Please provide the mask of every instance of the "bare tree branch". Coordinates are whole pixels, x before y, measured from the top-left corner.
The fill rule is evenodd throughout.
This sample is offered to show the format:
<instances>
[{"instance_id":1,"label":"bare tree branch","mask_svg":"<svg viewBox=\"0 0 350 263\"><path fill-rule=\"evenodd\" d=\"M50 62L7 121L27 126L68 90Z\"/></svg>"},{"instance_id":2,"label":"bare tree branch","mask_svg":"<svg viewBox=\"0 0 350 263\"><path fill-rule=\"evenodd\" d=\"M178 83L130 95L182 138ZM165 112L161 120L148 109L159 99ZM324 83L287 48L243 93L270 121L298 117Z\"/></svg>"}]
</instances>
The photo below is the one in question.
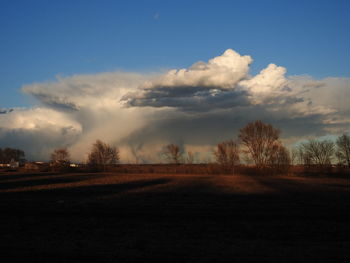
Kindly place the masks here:
<instances>
[{"instance_id":1,"label":"bare tree branch","mask_svg":"<svg viewBox=\"0 0 350 263\"><path fill-rule=\"evenodd\" d=\"M117 164L119 160L119 152L118 148L110 146L100 140L97 140L93 145L92 149L88 156L88 164L93 167L101 169L102 168L104 172L106 170L106 166L109 165Z\"/></svg>"}]
</instances>

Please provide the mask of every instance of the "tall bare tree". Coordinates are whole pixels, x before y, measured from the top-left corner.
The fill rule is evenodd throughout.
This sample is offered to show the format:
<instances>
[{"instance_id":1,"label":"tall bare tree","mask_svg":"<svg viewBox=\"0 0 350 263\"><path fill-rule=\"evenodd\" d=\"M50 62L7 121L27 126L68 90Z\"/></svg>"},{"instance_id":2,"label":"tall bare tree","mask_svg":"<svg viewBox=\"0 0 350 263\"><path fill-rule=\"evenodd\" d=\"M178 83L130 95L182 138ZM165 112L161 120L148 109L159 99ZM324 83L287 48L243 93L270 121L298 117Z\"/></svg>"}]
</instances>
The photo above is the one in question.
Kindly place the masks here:
<instances>
[{"instance_id":1,"label":"tall bare tree","mask_svg":"<svg viewBox=\"0 0 350 263\"><path fill-rule=\"evenodd\" d=\"M291 164L295 165L298 164L298 160L299 162L298 158L299 154L298 153L299 151L297 147L293 147L290 154L290 158Z\"/></svg>"},{"instance_id":2,"label":"tall bare tree","mask_svg":"<svg viewBox=\"0 0 350 263\"><path fill-rule=\"evenodd\" d=\"M269 167L273 168L275 171L280 172L287 172L290 167L292 160L291 162L291 157L289 152L288 149L279 142L275 142L272 146L272 150L270 152L270 157L268 161Z\"/></svg>"},{"instance_id":3,"label":"tall bare tree","mask_svg":"<svg viewBox=\"0 0 350 263\"><path fill-rule=\"evenodd\" d=\"M259 120L249 123L243 128L239 132L239 138L245 148L243 152L249 155L249 156L254 162L257 168L264 168L268 166L270 161L271 157L276 149L275 144L279 143L279 139L280 131L272 126L271 124L266 124Z\"/></svg>"},{"instance_id":4,"label":"tall bare tree","mask_svg":"<svg viewBox=\"0 0 350 263\"><path fill-rule=\"evenodd\" d=\"M299 154L300 161L301 159L300 164L302 164L309 167L313 165L314 164L312 158L312 153L309 153L311 152L305 150L301 144Z\"/></svg>"},{"instance_id":5,"label":"tall bare tree","mask_svg":"<svg viewBox=\"0 0 350 263\"><path fill-rule=\"evenodd\" d=\"M224 170L228 172L229 171L233 173L234 169L234 168L238 163L239 165L239 148L238 144L234 141L233 140L229 140L220 143L217 145L217 149L214 152L215 158L216 156L216 161Z\"/></svg>"},{"instance_id":6,"label":"tall bare tree","mask_svg":"<svg viewBox=\"0 0 350 263\"><path fill-rule=\"evenodd\" d=\"M308 165L309 164L315 165L323 167L328 166L330 166L332 161L333 155L335 152L335 146L333 142L329 140L325 140L321 141L317 140L309 140L308 142L301 144L301 148L303 153L304 159L304 163Z\"/></svg>"},{"instance_id":7,"label":"tall bare tree","mask_svg":"<svg viewBox=\"0 0 350 263\"><path fill-rule=\"evenodd\" d=\"M175 164L180 164L182 161L183 152L179 146L175 144L170 144L164 147L163 154L168 162Z\"/></svg>"},{"instance_id":8,"label":"tall bare tree","mask_svg":"<svg viewBox=\"0 0 350 263\"><path fill-rule=\"evenodd\" d=\"M350 167L350 137L348 134L344 134L338 138L336 142L337 147L336 151L336 155L340 163L343 164L348 165L346 166Z\"/></svg>"},{"instance_id":9,"label":"tall bare tree","mask_svg":"<svg viewBox=\"0 0 350 263\"><path fill-rule=\"evenodd\" d=\"M102 140L97 140L93 145L91 151L88 156L88 164L93 167L100 169L104 169L102 170L105 171L107 166L110 165L117 164L119 161L119 151L117 147L113 147L101 141Z\"/></svg>"},{"instance_id":10,"label":"tall bare tree","mask_svg":"<svg viewBox=\"0 0 350 263\"><path fill-rule=\"evenodd\" d=\"M306 165L308 166L311 165L311 160L309 154L305 152L304 147L303 149L302 145L297 145L299 146L295 146L292 150L292 160L293 164Z\"/></svg>"}]
</instances>

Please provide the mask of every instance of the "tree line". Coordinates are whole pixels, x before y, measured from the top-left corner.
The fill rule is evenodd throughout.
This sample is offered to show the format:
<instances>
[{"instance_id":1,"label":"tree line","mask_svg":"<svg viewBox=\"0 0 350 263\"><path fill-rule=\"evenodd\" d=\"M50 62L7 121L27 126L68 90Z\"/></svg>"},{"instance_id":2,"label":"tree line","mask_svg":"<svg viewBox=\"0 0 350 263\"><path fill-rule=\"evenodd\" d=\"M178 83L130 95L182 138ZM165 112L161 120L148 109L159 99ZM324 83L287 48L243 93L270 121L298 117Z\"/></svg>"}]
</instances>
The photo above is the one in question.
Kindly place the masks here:
<instances>
[{"instance_id":1,"label":"tree line","mask_svg":"<svg viewBox=\"0 0 350 263\"><path fill-rule=\"evenodd\" d=\"M114 165L118 163L120 158L119 153L119 148L111 146L105 143L100 140L96 140L96 141L92 146L91 150L88 156L87 164L89 165L91 169L101 171L105 171L108 165ZM53 168L57 170L62 170L67 169L70 165L70 156L69 151L65 148L60 148L55 150L51 155L50 161Z\"/></svg>"},{"instance_id":2,"label":"tree line","mask_svg":"<svg viewBox=\"0 0 350 263\"><path fill-rule=\"evenodd\" d=\"M23 151L19 149L8 148L9 147L2 149L1 147L0 150L0 163L5 164L7 164L13 161L17 162L24 161L25 156L24 151Z\"/></svg>"},{"instance_id":3,"label":"tree line","mask_svg":"<svg viewBox=\"0 0 350 263\"><path fill-rule=\"evenodd\" d=\"M224 172L233 172L235 167L240 164L242 154L247 162L253 162L256 167L260 170L272 169L280 171L285 171L289 166L291 162L290 156L288 151L283 145L280 140L280 131L271 125L258 120L248 124L240 130L237 140L230 140L219 143L213 153L216 159L216 163L221 166ZM88 157L87 164L91 167L97 170L106 170L106 166L119 163L119 148L110 146L98 139L93 145ZM162 156L168 163L175 164L186 163L190 164L194 162L194 154L189 151L184 157L184 152L182 148L175 144L167 144L162 151ZM54 167L61 168L69 165L69 151L65 148L57 149L51 154L51 162Z\"/></svg>"},{"instance_id":4,"label":"tree line","mask_svg":"<svg viewBox=\"0 0 350 263\"><path fill-rule=\"evenodd\" d=\"M260 171L267 171L286 172L292 164L310 167L329 167L335 161L339 165L350 167L350 135L344 134L338 137L335 143L330 140L311 140L301 143L290 151L283 145L280 139L281 131L270 124L258 120L248 124L239 130L237 138L228 140L218 143L213 151L213 155L215 158L216 164L220 166L223 172L234 173L235 167L239 166L241 163L250 164ZM120 159L119 149L100 140L96 140L93 144L87 158L87 165L94 170L105 170L108 166L117 164ZM167 163L176 164L186 163L192 165L195 161L195 155L190 150L186 153L179 145L171 143L165 146L162 151L161 156ZM70 167L70 155L67 148L58 148L53 151L50 157L50 162L53 169L61 170ZM17 161L24 159L24 152L21 150L8 148L0 149L0 163L8 163L12 160Z\"/></svg>"},{"instance_id":5,"label":"tree line","mask_svg":"<svg viewBox=\"0 0 350 263\"><path fill-rule=\"evenodd\" d=\"M344 134L338 137L335 143L330 140L318 140L312 139L300 144L289 151L282 143L280 139L280 130L275 128L270 124L258 120L247 124L245 127L240 129L237 138L218 143L213 153L217 163L226 172L234 172L234 168L239 165L242 161L246 164L251 164L259 171L287 172L292 164L302 165L308 167L318 167L323 168L330 167L334 162L339 166L348 166L350 169L350 135ZM168 144L164 150L164 155L169 162L177 164L186 159L179 146L172 144ZM191 152L187 152L187 159L192 160L193 156Z\"/></svg>"},{"instance_id":6,"label":"tree line","mask_svg":"<svg viewBox=\"0 0 350 263\"><path fill-rule=\"evenodd\" d=\"M265 170L286 171L291 163L289 152L280 140L280 130L276 129L270 124L257 120L257 121L249 123L246 126L239 130L238 138L225 141L218 143L213 153L217 163L224 172L234 172L235 167L241 163L241 158L246 163L252 163L257 169L261 171ZM164 148L165 155L170 162L177 164L184 159L178 145L170 144ZM192 159L190 153L189 153L187 158Z\"/></svg>"},{"instance_id":7,"label":"tree line","mask_svg":"<svg viewBox=\"0 0 350 263\"><path fill-rule=\"evenodd\" d=\"M321 140L317 140L313 139L303 143L296 147L292 151L292 159L294 164L309 166L328 167L335 163L340 166L346 166L350 168L350 136L347 134L343 134L337 138L335 143L329 139Z\"/></svg>"}]
</instances>

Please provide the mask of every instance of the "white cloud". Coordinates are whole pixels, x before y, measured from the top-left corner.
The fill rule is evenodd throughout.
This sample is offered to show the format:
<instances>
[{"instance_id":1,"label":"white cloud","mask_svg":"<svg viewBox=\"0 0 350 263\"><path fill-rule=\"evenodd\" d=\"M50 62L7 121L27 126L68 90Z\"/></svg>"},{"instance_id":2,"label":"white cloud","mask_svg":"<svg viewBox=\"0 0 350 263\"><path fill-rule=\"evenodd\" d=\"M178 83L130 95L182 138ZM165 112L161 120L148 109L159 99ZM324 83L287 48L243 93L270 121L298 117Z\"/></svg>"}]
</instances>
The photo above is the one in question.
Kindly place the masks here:
<instances>
[{"instance_id":1,"label":"white cloud","mask_svg":"<svg viewBox=\"0 0 350 263\"><path fill-rule=\"evenodd\" d=\"M39 105L31 109L0 110L0 147L9 146L21 148L32 158L48 159L49 154L55 147L68 146L75 160L83 161L93 142L98 139L120 146L122 161L159 161L158 154L164 144L173 142L192 149L208 149L220 141L233 137L238 130L248 122L258 119L271 123L282 130L286 141L305 136L319 136L329 132L340 133L349 128L350 121L349 117L350 107L347 101L350 90L350 78L328 78L316 80L309 76L286 76L286 68L271 64L255 76L249 75L249 66L252 61L251 56L243 56L230 49L207 62L197 62L187 69L171 70L162 75L115 72L91 75L77 75L69 77L59 77L53 82L36 83L24 86L23 91L37 99Z\"/></svg>"},{"instance_id":2,"label":"white cloud","mask_svg":"<svg viewBox=\"0 0 350 263\"><path fill-rule=\"evenodd\" d=\"M53 128L59 130L65 129L80 133L82 129L81 125L67 116L66 114L47 108L34 108L27 110L15 110L7 114L1 115L0 129L7 130L21 129L26 130L43 130L49 128Z\"/></svg>"},{"instance_id":3,"label":"white cloud","mask_svg":"<svg viewBox=\"0 0 350 263\"><path fill-rule=\"evenodd\" d=\"M231 49L227 49L222 55L209 60L208 63L202 62L197 62L187 69L171 70L158 78L144 84L144 88L150 88L158 86L163 87L183 86L194 87L202 86L203 87L219 87L225 89L232 89L241 79L245 78L249 70L249 66L253 59L249 56L242 56Z\"/></svg>"},{"instance_id":4,"label":"white cloud","mask_svg":"<svg viewBox=\"0 0 350 263\"><path fill-rule=\"evenodd\" d=\"M278 92L282 90L282 89L288 85L288 81L285 77L286 70L284 67L278 66L274 64L269 64L267 68L263 69L259 74L254 77L250 79L241 81L239 84L249 89L253 93L260 95L265 93Z\"/></svg>"},{"instance_id":5,"label":"white cloud","mask_svg":"<svg viewBox=\"0 0 350 263\"><path fill-rule=\"evenodd\" d=\"M51 150L55 147L60 147L69 145L79 138L83 131L81 124L63 113L47 108L32 108L34 109L22 110L15 110L9 113L0 115L0 146L17 147L25 150L29 158L43 159L47 159Z\"/></svg>"}]
</instances>

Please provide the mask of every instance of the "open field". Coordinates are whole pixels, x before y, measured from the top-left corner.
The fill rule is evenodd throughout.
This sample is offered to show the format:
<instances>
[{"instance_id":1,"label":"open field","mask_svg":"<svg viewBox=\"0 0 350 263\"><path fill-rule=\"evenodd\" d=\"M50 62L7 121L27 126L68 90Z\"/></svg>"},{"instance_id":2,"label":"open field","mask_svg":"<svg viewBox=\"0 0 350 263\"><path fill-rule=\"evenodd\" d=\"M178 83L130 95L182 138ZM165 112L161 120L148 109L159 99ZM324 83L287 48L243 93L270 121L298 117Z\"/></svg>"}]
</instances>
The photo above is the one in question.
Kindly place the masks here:
<instances>
[{"instance_id":1,"label":"open field","mask_svg":"<svg viewBox=\"0 0 350 263\"><path fill-rule=\"evenodd\" d=\"M158 259L165 261L173 260L191 262L210 262L221 260L236 262L298 262L302 261L317 262L350 262L350 178L279 176L254 176L155 174L124 174L102 173L59 174L41 173L37 174L15 173L0 173L0 246L2 262L21 260L43 260L53 262L129 262L135 260Z\"/></svg>"}]
</instances>

